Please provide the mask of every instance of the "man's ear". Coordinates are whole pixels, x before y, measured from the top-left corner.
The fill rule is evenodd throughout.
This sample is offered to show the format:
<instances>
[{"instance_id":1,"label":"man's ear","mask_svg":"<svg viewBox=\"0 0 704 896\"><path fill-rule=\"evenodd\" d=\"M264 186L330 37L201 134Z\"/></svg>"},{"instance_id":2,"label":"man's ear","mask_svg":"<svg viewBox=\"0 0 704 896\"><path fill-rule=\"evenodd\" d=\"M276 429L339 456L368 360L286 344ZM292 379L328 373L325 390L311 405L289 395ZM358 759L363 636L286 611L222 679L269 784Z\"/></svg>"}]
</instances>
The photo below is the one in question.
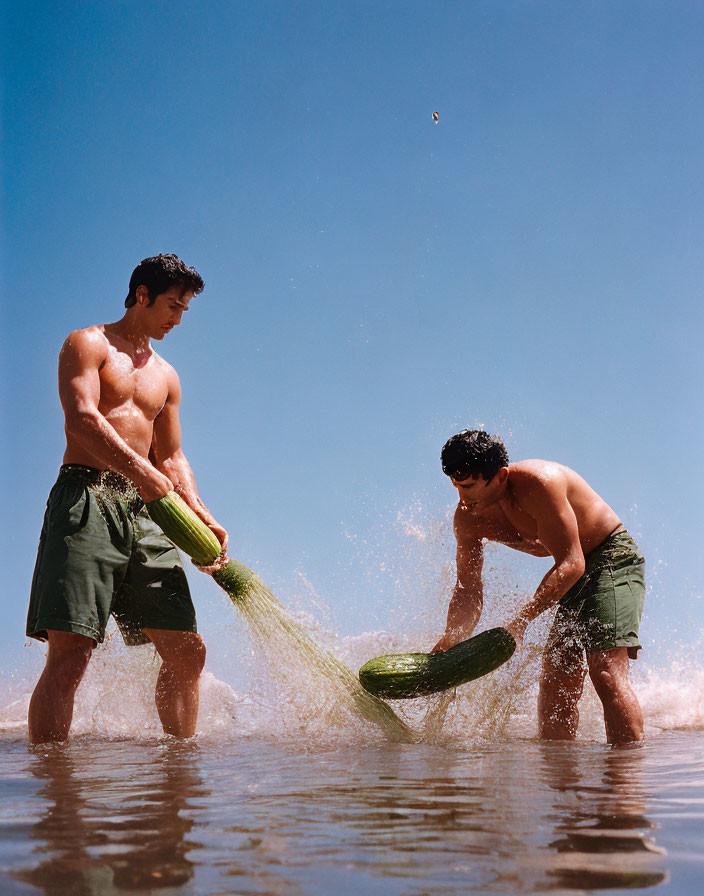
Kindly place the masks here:
<instances>
[{"instance_id":1,"label":"man's ear","mask_svg":"<svg viewBox=\"0 0 704 896\"><path fill-rule=\"evenodd\" d=\"M135 294L138 302L143 305L147 303L149 298L148 294L148 290L146 286L141 285L136 288Z\"/></svg>"},{"instance_id":2,"label":"man's ear","mask_svg":"<svg viewBox=\"0 0 704 896\"><path fill-rule=\"evenodd\" d=\"M496 474L499 484L504 484L509 475L508 467L500 467Z\"/></svg>"}]
</instances>

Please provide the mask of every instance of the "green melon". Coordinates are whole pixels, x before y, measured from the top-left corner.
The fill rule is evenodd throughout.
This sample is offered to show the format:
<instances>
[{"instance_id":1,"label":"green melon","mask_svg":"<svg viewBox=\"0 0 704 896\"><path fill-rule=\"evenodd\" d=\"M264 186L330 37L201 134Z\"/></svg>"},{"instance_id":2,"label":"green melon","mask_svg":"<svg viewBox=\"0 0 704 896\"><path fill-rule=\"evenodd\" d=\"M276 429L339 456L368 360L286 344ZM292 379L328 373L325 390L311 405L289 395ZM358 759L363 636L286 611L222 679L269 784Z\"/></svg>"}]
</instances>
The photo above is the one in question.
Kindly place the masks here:
<instances>
[{"instance_id":1,"label":"green melon","mask_svg":"<svg viewBox=\"0 0 704 896\"><path fill-rule=\"evenodd\" d=\"M433 654L421 653L386 655L368 661L359 671L359 679L365 689L376 696L391 699L401 699L417 697L452 688L490 673L508 660L516 649L515 640L506 629L498 627L483 632L450 648L446 651Z\"/></svg>"},{"instance_id":2,"label":"green melon","mask_svg":"<svg viewBox=\"0 0 704 896\"><path fill-rule=\"evenodd\" d=\"M162 498L148 503L147 509L150 516L176 546L188 554L201 566L211 565L221 556L221 545L214 534L177 493L172 491ZM220 569L213 573L213 579L235 600L243 598L247 593L250 582L254 575L251 569L238 561L228 558L226 564Z\"/></svg>"}]
</instances>

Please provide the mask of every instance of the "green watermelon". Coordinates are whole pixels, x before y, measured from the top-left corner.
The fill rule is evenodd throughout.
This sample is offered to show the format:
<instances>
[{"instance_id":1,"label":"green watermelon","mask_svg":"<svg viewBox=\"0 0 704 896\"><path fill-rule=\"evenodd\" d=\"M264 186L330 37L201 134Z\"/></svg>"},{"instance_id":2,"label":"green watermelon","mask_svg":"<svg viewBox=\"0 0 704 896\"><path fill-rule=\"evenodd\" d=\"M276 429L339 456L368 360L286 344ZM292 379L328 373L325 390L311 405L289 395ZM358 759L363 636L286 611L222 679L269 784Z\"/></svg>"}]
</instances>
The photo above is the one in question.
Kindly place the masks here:
<instances>
[{"instance_id":1,"label":"green watermelon","mask_svg":"<svg viewBox=\"0 0 704 896\"><path fill-rule=\"evenodd\" d=\"M452 688L492 672L511 657L516 647L515 640L506 629L498 627L483 632L456 645L443 652L433 654L417 653L380 656L367 662L359 671L359 679L365 689L376 696L391 699L401 699L417 697Z\"/></svg>"}]
</instances>

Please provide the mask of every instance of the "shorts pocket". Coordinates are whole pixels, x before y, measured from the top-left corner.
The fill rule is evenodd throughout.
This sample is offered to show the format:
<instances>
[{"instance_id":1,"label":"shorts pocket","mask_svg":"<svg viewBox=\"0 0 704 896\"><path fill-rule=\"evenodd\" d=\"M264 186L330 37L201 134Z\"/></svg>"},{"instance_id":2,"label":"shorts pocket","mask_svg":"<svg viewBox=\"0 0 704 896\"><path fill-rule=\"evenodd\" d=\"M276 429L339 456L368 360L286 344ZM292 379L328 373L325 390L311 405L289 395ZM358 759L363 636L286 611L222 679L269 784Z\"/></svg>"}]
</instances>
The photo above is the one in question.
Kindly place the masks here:
<instances>
[{"instance_id":1,"label":"shorts pocket","mask_svg":"<svg viewBox=\"0 0 704 896\"><path fill-rule=\"evenodd\" d=\"M69 482L67 483L57 483L52 491L49 501L48 512L49 529L64 535L72 535L84 528L87 524L89 513L90 495L88 486L84 483L78 482Z\"/></svg>"}]
</instances>

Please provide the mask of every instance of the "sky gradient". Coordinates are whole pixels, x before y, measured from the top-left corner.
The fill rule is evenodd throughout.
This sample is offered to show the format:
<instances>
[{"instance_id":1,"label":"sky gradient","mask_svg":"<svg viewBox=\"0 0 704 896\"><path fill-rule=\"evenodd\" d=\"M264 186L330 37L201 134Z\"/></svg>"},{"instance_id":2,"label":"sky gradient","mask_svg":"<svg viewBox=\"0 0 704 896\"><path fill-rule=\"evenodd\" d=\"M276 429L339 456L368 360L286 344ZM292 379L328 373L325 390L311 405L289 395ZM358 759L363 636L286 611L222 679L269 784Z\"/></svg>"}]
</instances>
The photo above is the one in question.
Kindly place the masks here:
<instances>
[{"instance_id":1,"label":"sky gradient","mask_svg":"<svg viewBox=\"0 0 704 896\"><path fill-rule=\"evenodd\" d=\"M695 643L702 635L702 304L704 216L704 10L700 3L590 2L87 3L25 3L6 8L3 26L3 449L5 520L0 666L6 675L22 665L26 604L43 509L63 452L62 416L56 389L57 354L69 330L120 318L131 271L144 256L174 251L202 273L207 288L158 350L180 371L184 444L205 501L231 532L231 553L253 566L284 595L301 573L345 634L393 625L394 577L384 563L409 549L399 518L430 528L448 515L456 496L439 467L439 448L456 430L477 425L504 436L512 458L541 457L561 461L582 473L633 529L649 561L650 584L643 631L651 641ZM195 597L214 585L193 573Z\"/></svg>"}]
</instances>

